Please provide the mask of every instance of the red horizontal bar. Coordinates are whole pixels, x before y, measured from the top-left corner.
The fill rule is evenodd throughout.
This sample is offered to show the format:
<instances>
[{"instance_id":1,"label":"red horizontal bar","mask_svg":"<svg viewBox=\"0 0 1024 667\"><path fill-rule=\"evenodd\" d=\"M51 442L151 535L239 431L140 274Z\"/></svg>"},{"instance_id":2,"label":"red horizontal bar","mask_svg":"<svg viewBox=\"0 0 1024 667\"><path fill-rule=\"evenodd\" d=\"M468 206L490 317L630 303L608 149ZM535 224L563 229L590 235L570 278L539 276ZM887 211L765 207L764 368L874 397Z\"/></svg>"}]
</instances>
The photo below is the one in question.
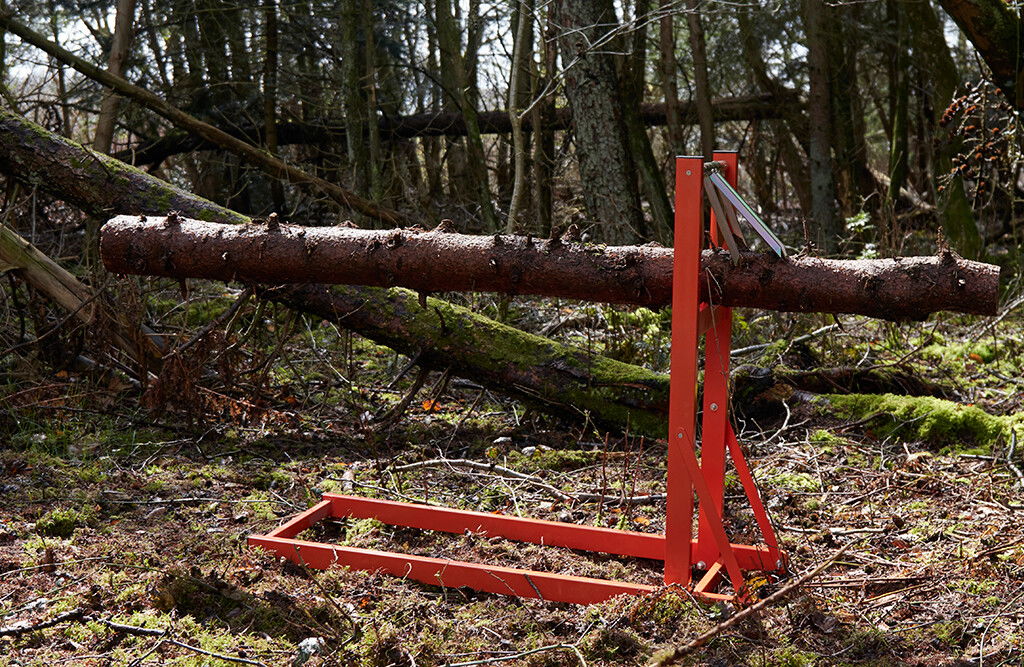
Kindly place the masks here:
<instances>
[{"instance_id":1,"label":"red horizontal bar","mask_svg":"<svg viewBox=\"0 0 1024 667\"><path fill-rule=\"evenodd\" d=\"M249 546L260 546L294 562L318 569L325 569L336 564L373 572L382 572L432 585L451 587L465 586L479 591L562 602L585 604L597 603L620 594L647 594L657 591L657 587L615 581L563 575L444 559L325 544L265 536L251 536L248 540Z\"/></svg>"},{"instance_id":2,"label":"red horizontal bar","mask_svg":"<svg viewBox=\"0 0 1024 667\"><path fill-rule=\"evenodd\" d=\"M643 533L464 510L328 493L324 493L323 498L332 502L332 517L373 518L392 525L456 533L472 532L504 537L512 540L634 557L665 560L665 539L663 534ZM762 546L742 545L731 545L740 567L745 570L774 571L780 558L779 552ZM696 550L697 541L691 542L691 553ZM270 535L288 537L276 531Z\"/></svg>"},{"instance_id":3,"label":"red horizontal bar","mask_svg":"<svg viewBox=\"0 0 1024 667\"><path fill-rule=\"evenodd\" d=\"M694 588L694 592L702 594L706 593L717 584L721 578L722 570L722 563L714 563L707 571L703 578L698 582Z\"/></svg>"},{"instance_id":4,"label":"red horizontal bar","mask_svg":"<svg viewBox=\"0 0 1024 667\"><path fill-rule=\"evenodd\" d=\"M627 556L664 560L664 535L644 533L463 510L327 493L322 498L332 501L332 515L338 517L375 518L387 524L462 534L467 531L544 545L557 546Z\"/></svg>"},{"instance_id":5,"label":"red horizontal bar","mask_svg":"<svg viewBox=\"0 0 1024 667\"><path fill-rule=\"evenodd\" d=\"M315 523L326 517L331 516L331 501L327 500L322 500L321 502L306 510L276 529L267 534L271 537L292 538Z\"/></svg>"}]
</instances>

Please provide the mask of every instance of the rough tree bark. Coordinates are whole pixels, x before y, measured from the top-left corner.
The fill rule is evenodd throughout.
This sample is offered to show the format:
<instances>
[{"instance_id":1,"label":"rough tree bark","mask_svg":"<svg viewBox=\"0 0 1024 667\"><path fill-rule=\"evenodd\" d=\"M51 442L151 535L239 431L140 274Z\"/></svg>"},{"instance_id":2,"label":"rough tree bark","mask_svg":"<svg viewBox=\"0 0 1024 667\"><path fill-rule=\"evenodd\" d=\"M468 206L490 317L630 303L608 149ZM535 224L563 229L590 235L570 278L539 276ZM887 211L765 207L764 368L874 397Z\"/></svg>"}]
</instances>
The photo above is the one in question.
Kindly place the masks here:
<instances>
[{"instance_id":1,"label":"rough tree bark","mask_svg":"<svg viewBox=\"0 0 1024 667\"><path fill-rule=\"evenodd\" d=\"M278 58L278 23L277 0L270 0L264 4L264 25L265 33L263 79L263 100L265 144L268 152L273 156L277 157L279 144L277 133L277 80ZM279 179L273 179L271 183L271 194L274 210L279 211L284 210L285 204L283 185Z\"/></svg>"},{"instance_id":2,"label":"rough tree bark","mask_svg":"<svg viewBox=\"0 0 1024 667\"><path fill-rule=\"evenodd\" d=\"M811 196L811 215L817 227L818 246L829 252L834 252L841 240L842 226L835 209L836 198L831 159L832 132L827 39L825 32L827 5L821 0L803 0L809 79L808 114L810 123L809 138L809 157Z\"/></svg>"},{"instance_id":3,"label":"rough tree bark","mask_svg":"<svg viewBox=\"0 0 1024 667\"><path fill-rule=\"evenodd\" d=\"M602 237L612 242L634 241L645 236L645 223L640 205L636 177L636 169L627 140L628 134L622 111L624 104L612 57L601 45L614 40L613 30L619 25L611 0L560 0L556 4L562 30L559 37L566 93L572 114L580 176L586 208L591 218L603 226Z\"/></svg>"},{"instance_id":4,"label":"rough tree bark","mask_svg":"<svg viewBox=\"0 0 1024 667\"><path fill-rule=\"evenodd\" d=\"M538 17L538 29L543 24L543 33L538 41L539 61L535 68L532 83L532 96L544 96L533 108L529 119L536 133L533 139L532 171L533 183L533 204L537 218L537 226L543 236L550 236L553 217L553 178L555 159L555 131L550 128L551 120L556 115L555 90L548 90L549 86L557 75L558 49L552 7L548 5L540 9L544 18Z\"/></svg>"},{"instance_id":5,"label":"rough tree bark","mask_svg":"<svg viewBox=\"0 0 1024 667\"><path fill-rule=\"evenodd\" d=\"M229 225L197 221L173 215L156 217L118 216L101 229L101 255L108 270L117 273L264 283L341 283L383 287L402 286L425 292L478 291L547 296L660 307L671 302L673 249L642 246L605 247L554 240L537 241L523 236L470 236L439 229L430 232L274 225ZM939 309L994 315L998 306L998 266L964 260L948 251L937 256L870 260L833 260L809 257L781 259L768 253L745 253L736 265L728 253L707 250L702 257L700 282L703 300L715 304L800 312L855 313L895 320L921 318Z\"/></svg>"}]
</instances>

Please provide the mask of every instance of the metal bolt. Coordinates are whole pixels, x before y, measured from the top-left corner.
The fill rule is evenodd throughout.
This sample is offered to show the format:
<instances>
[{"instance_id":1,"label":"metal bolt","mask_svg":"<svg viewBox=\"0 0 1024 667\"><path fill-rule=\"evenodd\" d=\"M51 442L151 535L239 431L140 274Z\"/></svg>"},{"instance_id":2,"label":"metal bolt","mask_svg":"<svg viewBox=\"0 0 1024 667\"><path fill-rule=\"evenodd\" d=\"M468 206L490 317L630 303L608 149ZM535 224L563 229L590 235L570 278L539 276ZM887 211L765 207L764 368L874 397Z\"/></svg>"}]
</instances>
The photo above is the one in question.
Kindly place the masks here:
<instances>
[{"instance_id":1,"label":"metal bolt","mask_svg":"<svg viewBox=\"0 0 1024 667\"><path fill-rule=\"evenodd\" d=\"M711 403L710 408L713 411L717 411L719 406L718 405L717 403Z\"/></svg>"},{"instance_id":2,"label":"metal bolt","mask_svg":"<svg viewBox=\"0 0 1024 667\"><path fill-rule=\"evenodd\" d=\"M677 433L676 437L678 438L676 439L681 439L683 438L683 434L681 433Z\"/></svg>"},{"instance_id":3,"label":"metal bolt","mask_svg":"<svg viewBox=\"0 0 1024 667\"><path fill-rule=\"evenodd\" d=\"M692 175L692 170L686 170L686 175L688 176Z\"/></svg>"},{"instance_id":4,"label":"metal bolt","mask_svg":"<svg viewBox=\"0 0 1024 667\"><path fill-rule=\"evenodd\" d=\"M699 570L705 570L707 569L706 564L704 561L701 561L697 562L696 567Z\"/></svg>"}]
</instances>

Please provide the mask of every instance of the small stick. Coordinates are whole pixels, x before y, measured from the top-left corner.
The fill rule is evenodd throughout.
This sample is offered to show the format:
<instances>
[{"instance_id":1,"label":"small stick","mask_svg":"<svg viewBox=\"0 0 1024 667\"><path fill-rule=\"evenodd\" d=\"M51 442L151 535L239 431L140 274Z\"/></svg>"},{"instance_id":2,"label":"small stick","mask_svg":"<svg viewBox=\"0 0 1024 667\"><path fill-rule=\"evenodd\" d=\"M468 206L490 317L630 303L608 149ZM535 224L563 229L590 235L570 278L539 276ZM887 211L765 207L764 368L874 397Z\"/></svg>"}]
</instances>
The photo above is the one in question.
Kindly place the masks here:
<instances>
[{"instance_id":1,"label":"small stick","mask_svg":"<svg viewBox=\"0 0 1024 667\"><path fill-rule=\"evenodd\" d=\"M509 655L456 663L449 663L448 667L474 667L480 665L493 664L512 660L516 660L540 653L549 651L564 650L570 650L576 653L582 664L586 665L578 648L575 644L570 644L563 643L540 647Z\"/></svg>"},{"instance_id":2,"label":"small stick","mask_svg":"<svg viewBox=\"0 0 1024 667\"><path fill-rule=\"evenodd\" d=\"M429 374L429 368L422 366L420 370L409 390L401 400L371 421L376 424L386 424L400 417L405 411L423 386Z\"/></svg>"},{"instance_id":3,"label":"small stick","mask_svg":"<svg viewBox=\"0 0 1024 667\"><path fill-rule=\"evenodd\" d=\"M1020 485L1024 487L1024 473L1017 467L1013 461L1013 457L1015 452L1017 440L1016 431L1011 428L1010 435L1011 440L1007 455L1007 465L1017 476L1020 481Z\"/></svg>"},{"instance_id":4,"label":"small stick","mask_svg":"<svg viewBox=\"0 0 1024 667\"><path fill-rule=\"evenodd\" d=\"M213 319L203 327L185 343L177 347L168 354L168 357L180 354L189 349L211 332L214 328L225 322L232 321L243 305L251 298L254 292L251 287L246 287L238 296L228 309Z\"/></svg>"},{"instance_id":5,"label":"small stick","mask_svg":"<svg viewBox=\"0 0 1024 667\"><path fill-rule=\"evenodd\" d=\"M757 615L770 604L778 601L802 586L830 566L852 546L851 542L840 549L827 560L806 574L766 598L734 615L707 632L697 637L685 645L676 647L668 652L653 658L647 667L663 667L673 664L735 625L746 619Z\"/></svg>"},{"instance_id":6,"label":"small stick","mask_svg":"<svg viewBox=\"0 0 1024 667\"><path fill-rule=\"evenodd\" d=\"M568 494L532 475L525 474L506 467L491 463L486 463L465 459L433 459L417 462L395 467L394 471L406 471L426 467L438 466L461 467L492 474L509 479L526 482L538 488L545 493L561 501L616 503L627 505L635 505L658 502L666 499L666 494L655 494L625 497L594 493Z\"/></svg>"},{"instance_id":7,"label":"small stick","mask_svg":"<svg viewBox=\"0 0 1024 667\"><path fill-rule=\"evenodd\" d=\"M246 664L265 666L265 663L244 658L209 651L186 643L173 638L169 630L154 628L147 628L116 623L106 619L95 619L101 624L116 632L139 636L161 637L164 641L194 652L221 660Z\"/></svg>"},{"instance_id":8,"label":"small stick","mask_svg":"<svg viewBox=\"0 0 1024 667\"><path fill-rule=\"evenodd\" d=\"M70 611L60 614L52 619L35 624L26 626L18 626L0 627L0 637L11 636L18 636L49 628L58 625L62 623L81 620L85 615L87 610L83 608L77 608Z\"/></svg>"}]
</instances>

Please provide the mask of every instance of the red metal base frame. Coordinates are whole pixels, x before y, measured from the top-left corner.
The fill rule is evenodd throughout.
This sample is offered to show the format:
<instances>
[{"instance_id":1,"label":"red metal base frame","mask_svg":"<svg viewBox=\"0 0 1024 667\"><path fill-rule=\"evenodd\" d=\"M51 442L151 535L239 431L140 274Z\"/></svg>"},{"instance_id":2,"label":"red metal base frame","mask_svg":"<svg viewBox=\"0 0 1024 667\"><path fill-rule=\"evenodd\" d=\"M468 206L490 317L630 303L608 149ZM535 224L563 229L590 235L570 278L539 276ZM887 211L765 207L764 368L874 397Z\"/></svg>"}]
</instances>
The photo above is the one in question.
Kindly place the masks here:
<instances>
[{"instance_id":1,"label":"red metal base frame","mask_svg":"<svg viewBox=\"0 0 1024 667\"><path fill-rule=\"evenodd\" d=\"M298 534L325 518L373 518L391 525L438 530L458 534L468 532L539 544L633 557L665 560L665 537L661 534L651 534L423 505L327 493L319 503L268 534L249 536L248 542L251 547L261 547L293 562L317 569L326 569L335 565L370 571L378 571L428 584L449 587L467 587L480 591L553 601L586 604L600 602L619 594L649 594L658 591L659 587L627 582L581 577L329 544L295 539ZM732 545L741 569L768 571L778 569L780 556L776 548ZM732 601L733 595L711 592L719 580L720 568L716 563L692 591L695 596L711 601ZM696 551L698 543L694 540L690 549Z\"/></svg>"},{"instance_id":2,"label":"red metal base frame","mask_svg":"<svg viewBox=\"0 0 1024 667\"><path fill-rule=\"evenodd\" d=\"M783 571L787 563L727 415L730 402L728 386L732 317L730 309L700 301L699 268L706 230L713 246L720 246L721 236L714 213L708 230L703 224L704 164L703 157L678 157L676 163L676 192L666 529L664 536L325 493L323 501L269 534L249 537L249 545L263 547L295 562L322 570L336 564L371 571L381 571L433 585L465 586L482 591L565 602L594 603L622 593L648 594L659 588L634 583L586 578L304 541L293 539L302 531L325 517L373 518L394 525L456 533L472 532L546 545L665 561L664 584L678 585L707 600L749 601L744 571ZM726 455L732 460L766 547L731 544L723 522ZM697 384L700 339L704 338L704 390L699 462L697 458ZM715 153L716 166L732 186L736 184L737 156L732 152ZM732 594L713 592L725 574L729 578ZM695 499L699 508L697 537L693 535ZM694 583L694 569L704 574Z\"/></svg>"}]
</instances>

